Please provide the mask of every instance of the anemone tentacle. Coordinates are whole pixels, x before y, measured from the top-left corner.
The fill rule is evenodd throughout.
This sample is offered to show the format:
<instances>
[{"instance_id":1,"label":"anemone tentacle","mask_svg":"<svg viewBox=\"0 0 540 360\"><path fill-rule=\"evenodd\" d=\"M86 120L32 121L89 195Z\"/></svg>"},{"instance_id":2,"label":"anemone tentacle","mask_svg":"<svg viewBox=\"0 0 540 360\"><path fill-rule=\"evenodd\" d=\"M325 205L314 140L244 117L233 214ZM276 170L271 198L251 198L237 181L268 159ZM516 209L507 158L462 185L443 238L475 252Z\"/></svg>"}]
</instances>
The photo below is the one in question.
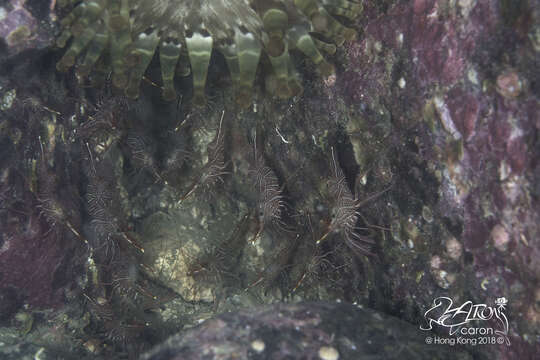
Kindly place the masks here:
<instances>
[{"instance_id":1,"label":"anemone tentacle","mask_svg":"<svg viewBox=\"0 0 540 360\"><path fill-rule=\"evenodd\" d=\"M57 65L57 70L64 71L75 66L80 77L84 78L90 74L92 69L112 72L113 86L124 90L128 97L138 98L140 82L154 54L158 51L161 69L163 98L170 100L175 99L174 77L193 74L194 102L202 105L205 101L205 87L211 55L214 49L223 55L227 63L239 106L250 105L253 85L261 56L267 57L274 71L266 79L266 87L279 97L286 99L303 91L291 58L291 51L297 49L313 62L322 75L327 76L334 72L334 67L325 58L323 53L332 54L347 40L353 39L357 32L343 25L340 20L352 21L362 12L362 3L345 0L112 0L57 0L58 6L73 6L72 10L61 22L63 30L56 43L60 48L68 48Z\"/></svg>"}]
</instances>

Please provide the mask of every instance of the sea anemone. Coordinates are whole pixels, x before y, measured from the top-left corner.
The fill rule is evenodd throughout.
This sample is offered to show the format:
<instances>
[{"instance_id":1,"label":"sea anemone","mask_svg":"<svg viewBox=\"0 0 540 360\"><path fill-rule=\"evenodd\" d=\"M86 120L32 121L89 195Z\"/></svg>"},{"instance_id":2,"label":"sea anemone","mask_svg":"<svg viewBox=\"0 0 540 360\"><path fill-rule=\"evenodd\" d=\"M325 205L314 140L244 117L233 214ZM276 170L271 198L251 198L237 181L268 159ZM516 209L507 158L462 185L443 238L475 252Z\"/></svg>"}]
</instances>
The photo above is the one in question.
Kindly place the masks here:
<instances>
[{"instance_id":1,"label":"sea anemone","mask_svg":"<svg viewBox=\"0 0 540 360\"><path fill-rule=\"evenodd\" d=\"M212 52L215 48L224 58L229 69L238 104L245 107L251 103L251 93L262 54L273 69L266 76L266 88L279 97L287 98L298 94L303 90L291 58L291 52L298 50L312 61L324 77L334 73L334 67L325 60L321 51L331 54L336 51L336 47L355 37L356 32L341 23L354 20L362 10L361 4L345 0L123 0L57 0L59 6L74 5L73 10L61 20L63 30L57 41L57 46L68 49L56 66L58 70L65 71L76 64L78 76L85 78L94 70L95 75L112 73L112 83L117 88L123 89L128 97L138 98L141 79L158 48L161 72L163 97L169 100L176 98L174 75L185 76L191 73L193 78L193 102L198 105L205 104L205 85Z\"/></svg>"}]
</instances>

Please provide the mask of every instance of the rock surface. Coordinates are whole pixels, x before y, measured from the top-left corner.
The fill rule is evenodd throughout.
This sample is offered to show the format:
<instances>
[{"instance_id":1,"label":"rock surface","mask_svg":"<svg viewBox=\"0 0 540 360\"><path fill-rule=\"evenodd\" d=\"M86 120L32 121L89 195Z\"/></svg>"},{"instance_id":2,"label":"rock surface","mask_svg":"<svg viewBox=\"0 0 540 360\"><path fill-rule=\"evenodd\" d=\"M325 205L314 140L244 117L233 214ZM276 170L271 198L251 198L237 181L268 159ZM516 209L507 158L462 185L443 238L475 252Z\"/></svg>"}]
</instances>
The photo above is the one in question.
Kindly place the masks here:
<instances>
[{"instance_id":1,"label":"rock surface","mask_svg":"<svg viewBox=\"0 0 540 360\"><path fill-rule=\"evenodd\" d=\"M450 297L456 306L468 302L493 306L498 298L506 298L510 344L458 348L479 358L530 359L540 352L540 260L540 140L540 81L538 69L540 46L540 8L535 1L485 0L363 1L364 11L354 26L361 34L335 54L336 75L321 79L310 62L300 64L305 94L288 101L271 99L258 86L251 109L237 110L222 59L215 58L207 79L211 105L201 110L190 105L191 84L188 80L175 84L183 97L170 104L160 99L158 60L151 63L138 101L126 101L108 88L94 89L79 85L73 74L59 75L54 68L61 54L50 47L55 20L48 3L37 8L35 1L0 1L0 113L0 318L3 334L28 354L40 351L54 357L63 346L82 358L133 357L176 332L222 312L234 312L193 331L189 336L230 323L253 322L253 326L276 328L253 320L262 315L272 325L271 308L237 313L238 308L287 301L319 300L353 302L397 317L418 328L437 297ZM356 243L347 238L346 223L333 227L347 194L361 202L355 225ZM309 338L314 359L322 347L332 347L349 357L349 348L328 330L321 339ZM268 192L280 195L279 216L265 223L259 209ZM20 318L33 319L26 338L12 340ZM238 349L254 355L262 344L247 335ZM20 43L13 43L14 19L28 25ZM322 313L348 313L347 305L316 305ZM435 347L417 346L417 357L428 356ZM343 173L341 192L335 193L337 168ZM376 313L366 310L355 310L359 321ZM270 177L262 192L256 174ZM299 351L291 341L302 334L292 334L283 344ZM51 334L49 343L38 342L43 331ZM261 339L267 351L282 351ZM387 335L383 330L373 341L383 342ZM353 336L364 334L370 327L361 326ZM2 15L22 10L26 17ZM354 255L360 247L372 255ZM219 177L209 170L218 163ZM335 325L331 317L319 326ZM422 343L425 335L410 340Z\"/></svg>"},{"instance_id":2,"label":"rock surface","mask_svg":"<svg viewBox=\"0 0 540 360\"><path fill-rule=\"evenodd\" d=\"M376 359L390 359L394 358L407 359L473 359L468 354L448 348L425 344L425 335L415 327L396 318L348 304L308 303L280 304L225 314L204 322L200 325L172 337L162 344L143 356L141 360L220 359L319 359L323 360Z\"/></svg>"}]
</instances>

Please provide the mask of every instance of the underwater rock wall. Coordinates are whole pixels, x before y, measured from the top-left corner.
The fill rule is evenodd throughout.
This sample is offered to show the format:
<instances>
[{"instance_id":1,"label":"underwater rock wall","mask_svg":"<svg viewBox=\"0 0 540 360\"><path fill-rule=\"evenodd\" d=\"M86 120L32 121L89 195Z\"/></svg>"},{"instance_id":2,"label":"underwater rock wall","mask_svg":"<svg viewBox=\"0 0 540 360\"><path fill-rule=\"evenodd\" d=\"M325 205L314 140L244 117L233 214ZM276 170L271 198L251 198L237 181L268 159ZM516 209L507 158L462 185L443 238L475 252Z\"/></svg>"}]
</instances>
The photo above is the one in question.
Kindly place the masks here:
<instances>
[{"instance_id":1,"label":"underwater rock wall","mask_svg":"<svg viewBox=\"0 0 540 360\"><path fill-rule=\"evenodd\" d=\"M381 6L365 6L364 37L347 48L347 60L342 78L338 76L336 92L343 96L346 103L358 111L358 121L365 132L380 125L381 121L391 115L392 129L389 136L401 151L392 162L400 171L393 196L398 201L393 239L401 241L406 250L397 252L393 245L382 251L388 256L386 274L409 274L392 279L393 306L400 310L418 303L429 304L428 298L438 294L447 294L457 302L472 301L492 304L497 297L504 296L509 300L509 310L515 318L513 326L514 347L500 347L503 357L527 356L537 347L538 315L538 193L535 185L538 181L539 79L537 70L538 56L539 8L534 2L480 1L420 1L402 2L387 7L384 16L372 17ZM423 293L425 280L437 285ZM359 145L357 161L366 147Z\"/></svg>"},{"instance_id":2,"label":"underwater rock wall","mask_svg":"<svg viewBox=\"0 0 540 360\"><path fill-rule=\"evenodd\" d=\"M220 313L280 301L324 300L354 302L400 318L419 327L436 297L449 296L457 305L469 301L493 305L498 298L506 297L510 344L460 348L482 358L530 358L538 352L539 250L539 79L539 9L533 1L477 0L417 0L413 1L362 1L363 11L351 26L359 35L327 58L336 67L335 75L320 77L316 65L295 52L292 57L304 93L287 100L273 99L261 81L271 67L261 66L250 95L252 102L244 111L237 107L234 83L220 54L212 54L204 90L209 102L202 108L193 105L193 78L177 77L174 84L179 97L173 102L163 102L160 65L157 54L148 66L138 100L127 100L105 81L105 87L82 87L73 72L58 73L55 66L66 52L25 41L19 50L3 31L0 78L0 144L2 148L0 196L2 217L0 252L2 337L16 355L15 327L37 351L50 355L114 358L128 354L133 357L174 333ZM36 9L31 0L21 3L38 19L55 19L56 12L47 6ZM52 28L32 27L30 39L53 33ZM1 7L11 14L14 2L3 2Z\"/></svg>"}]
</instances>

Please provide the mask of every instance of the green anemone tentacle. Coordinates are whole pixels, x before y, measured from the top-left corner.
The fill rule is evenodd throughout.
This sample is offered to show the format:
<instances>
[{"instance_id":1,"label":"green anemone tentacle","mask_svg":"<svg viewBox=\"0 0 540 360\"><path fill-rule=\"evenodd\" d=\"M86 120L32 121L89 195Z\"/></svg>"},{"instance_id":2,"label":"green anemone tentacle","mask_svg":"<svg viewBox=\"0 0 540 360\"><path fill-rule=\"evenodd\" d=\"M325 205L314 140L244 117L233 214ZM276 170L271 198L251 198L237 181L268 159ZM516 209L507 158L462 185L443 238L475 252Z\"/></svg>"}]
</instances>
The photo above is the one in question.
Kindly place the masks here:
<instances>
[{"instance_id":1,"label":"green anemone tentacle","mask_svg":"<svg viewBox=\"0 0 540 360\"><path fill-rule=\"evenodd\" d=\"M301 85L289 51L297 50L313 62L324 76L332 75L334 68L325 58L323 54L334 54L337 46L355 37L356 32L342 23L354 21L362 11L362 3L347 0L147 0L57 0L58 6L70 6L73 10L60 21L63 29L57 41L57 46L68 49L57 65L58 70L65 71L74 66L80 78L87 77L98 64L100 71L108 69L112 74L113 85L124 90L127 96L134 98L139 96L140 82L154 54L158 53L161 68L163 97L168 100L175 99L174 76L193 75L194 103L204 105L206 80L212 52L216 50L224 56L229 69L238 104L244 107L249 105L260 60L263 56L273 69L265 76L267 83L266 88L280 98L287 98L301 93Z\"/></svg>"}]
</instances>

